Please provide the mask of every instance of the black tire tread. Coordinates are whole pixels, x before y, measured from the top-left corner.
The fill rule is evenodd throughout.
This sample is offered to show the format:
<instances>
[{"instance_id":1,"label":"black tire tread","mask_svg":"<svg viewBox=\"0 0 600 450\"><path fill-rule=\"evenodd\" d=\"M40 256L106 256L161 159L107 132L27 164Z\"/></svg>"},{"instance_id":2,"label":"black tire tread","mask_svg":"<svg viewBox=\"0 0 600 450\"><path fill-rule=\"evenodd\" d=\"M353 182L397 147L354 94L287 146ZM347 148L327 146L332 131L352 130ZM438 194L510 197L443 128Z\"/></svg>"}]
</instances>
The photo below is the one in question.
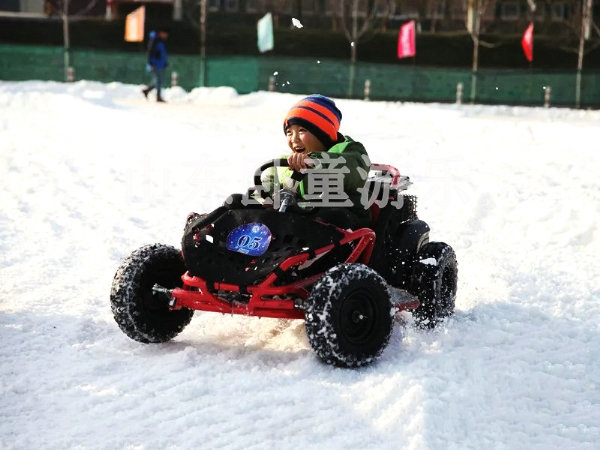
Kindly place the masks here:
<instances>
[{"instance_id":1,"label":"black tire tread","mask_svg":"<svg viewBox=\"0 0 600 450\"><path fill-rule=\"evenodd\" d=\"M392 332L393 324L392 318L393 312L387 283L376 271L362 264L350 264L344 263L329 269L313 288L309 300L309 306L306 312L306 330L310 345L320 358L326 363L342 367L360 367L370 363L380 356L388 343ZM338 334L339 330L335 329L334 316L339 313L341 306L340 298L357 284L368 286L369 291L378 296L380 312L377 327L377 334L367 348L358 348L348 344Z\"/></svg>"},{"instance_id":2,"label":"black tire tread","mask_svg":"<svg viewBox=\"0 0 600 450\"><path fill-rule=\"evenodd\" d=\"M428 328L434 328L444 319L454 314L458 270L455 252L449 245L443 242L430 242L422 246L417 256L411 280L411 290L419 299L421 305L412 312L418 325ZM445 302L441 301L443 274L446 270L450 271L452 295ZM424 264L420 261L435 258L436 264Z\"/></svg>"},{"instance_id":3,"label":"black tire tread","mask_svg":"<svg viewBox=\"0 0 600 450\"><path fill-rule=\"evenodd\" d=\"M151 244L134 251L121 265L118 269L113 280L110 297L112 310L115 320L122 331L133 340L144 343L159 343L169 341L182 331L190 322L193 315L193 310L183 309L172 311L166 308L156 313L149 313L142 300L143 292L153 285L151 278L156 270L163 270L162 278L168 277L170 286L162 286L169 288L181 286L181 282L174 281L186 271L180 251L171 246L160 244Z\"/></svg>"}]
</instances>

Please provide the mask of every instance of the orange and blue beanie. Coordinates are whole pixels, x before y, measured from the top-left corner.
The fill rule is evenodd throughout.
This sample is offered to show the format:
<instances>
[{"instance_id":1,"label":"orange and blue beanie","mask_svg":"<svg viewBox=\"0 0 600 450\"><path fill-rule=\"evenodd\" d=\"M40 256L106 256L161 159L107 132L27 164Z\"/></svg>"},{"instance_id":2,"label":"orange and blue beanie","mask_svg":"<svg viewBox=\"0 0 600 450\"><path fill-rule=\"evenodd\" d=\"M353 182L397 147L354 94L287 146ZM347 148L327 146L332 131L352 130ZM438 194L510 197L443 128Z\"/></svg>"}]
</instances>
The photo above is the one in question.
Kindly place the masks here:
<instances>
[{"instance_id":1,"label":"orange and blue beanie","mask_svg":"<svg viewBox=\"0 0 600 450\"><path fill-rule=\"evenodd\" d=\"M334 145L338 139L338 132L340 125L342 114L335 104L330 98L317 94L313 94L303 99L297 103L290 109L285 118L283 127L285 132L290 125L299 125L304 127L313 134L328 148Z\"/></svg>"}]
</instances>

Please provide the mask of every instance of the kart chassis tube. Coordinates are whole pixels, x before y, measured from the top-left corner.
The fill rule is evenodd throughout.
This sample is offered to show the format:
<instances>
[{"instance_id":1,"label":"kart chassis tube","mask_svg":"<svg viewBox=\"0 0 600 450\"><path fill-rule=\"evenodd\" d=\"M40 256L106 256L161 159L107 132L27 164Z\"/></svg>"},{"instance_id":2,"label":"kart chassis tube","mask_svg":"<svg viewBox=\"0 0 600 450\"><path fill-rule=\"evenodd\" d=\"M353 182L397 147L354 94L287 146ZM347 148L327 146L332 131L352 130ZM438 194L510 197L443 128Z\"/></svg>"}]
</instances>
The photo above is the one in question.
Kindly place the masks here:
<instances>
[{"instance_id":1,"label":"kart chassis tube","mask_svg":"<svg viewBox=\"0 0 600 450\"><path fill-rule=\"evenodd\" d=\"M295 304L295 300L306 300L310 293L309 288L322 277L322 273L314 275L290 284L281 286L273 286L278 277L273 271L261 283L247 287L247 293L251 295L248 302L232 302L221 298L210 291L206 281L200 277L190 275L186 273L182 276L183 288L176 288L171 291L170 309L186 308L197 310L265 317L291 319L304 319L305 314L303 309ZM375 239L375 232L368 228L364 228L354 231L347 231L339 229L344 235L338 245L344 245L354 241L358 241L355 248L344 262L348 263L361 262L367 265L370 259ZM281 263L279 268L284 271L301 264L310 259L309 252L304 252L290 257ZM240 292L240 286L226 283L214 283L214 290L236 293ZM332 250L336 245L330 244L314 251L314 255L318 256ZM419 305L402 304L401 308L417 307ZM293 298L285 299L278 299L271 297L281 297L286 296Z\"/></svg>"}]
</instances>

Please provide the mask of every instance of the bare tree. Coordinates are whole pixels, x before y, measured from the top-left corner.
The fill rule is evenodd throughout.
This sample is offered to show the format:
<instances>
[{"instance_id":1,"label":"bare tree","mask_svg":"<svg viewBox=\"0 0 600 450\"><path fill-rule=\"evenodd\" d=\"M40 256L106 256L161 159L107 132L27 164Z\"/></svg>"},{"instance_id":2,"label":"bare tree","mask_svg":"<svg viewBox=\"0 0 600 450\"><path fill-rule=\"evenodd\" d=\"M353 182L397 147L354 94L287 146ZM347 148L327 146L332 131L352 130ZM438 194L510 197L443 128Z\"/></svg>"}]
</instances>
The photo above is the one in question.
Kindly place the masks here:
<instances>
[{"instance_id":1,"label":"bare tree","mask_svg":"<svg viewBox=\"0 0 600 450\"><path fill-rule=\"evenodd\" d=\"M372 28L376 14L378 4L380 0L339 0L340 10L340 21L345 35L350 45L351 54L349 70L349 79L347 93L348 97L352 97L354 88L358 43L365 33Z\"/></svg>"},{"instance_id":2,"label":"bare tree","mask_svg":"<svg viewBox=\"0 0 600 450\"><path fill-rule=\"evenodd\" d=\"M484 15L485 15L490 4L495 3L493 0L469 0L469 8L467 16L467 29L469 32L473 41L474 47L473 54L472 69L475 73L478 69L479 61L479 49L480 45L491 47L495 45L481 40L480 36L482 31L482 24Z\"/></svg>"},{"instance_id":3,"label":"bare tree","mask_svg":"<svg viewBox=\"0 0 600 450\"><path fill-rule=\"evenodd\" d=\"M49 2L50 11L57 11L62 20L63 26L63 41L64 73L64 77L65 81L72 81L69 73L71 70L70 51L71 53L70 38L69 15L79 16L88 14L98 3L98 0L91 0L87 3L83 4L81 8L74 12L69 10L71 6L69 0L54 0Z\"/></svg>"},{"instance_id":4,"label":"bare tree","mask_svg":"<svg viewBox=\"0 0 600 450\"><path fill-rule=\"evenodd\" d=\"M485 46L491 48L497 46L497 45L481 40L482 25L483 19L490 5L495 3L495 0L468 0L468 7L466 21L466 27L470 34L473 41L472 77L471 78L471 103L475 101L477 89L477 74L479 63L479 46Z\"/></svg>"},{"instance_id":5,"label":"bare tree","mask_svg":"<svg viewBox=\"0 0 600 450\"><path fill-rule=\"evenodd\" d=\"M567 3L570 13L566 22L568 33L566 43L561 46L563 50L575 53L578 55L577 71L575 93L575 103L577 108L580 108L581 98L581 78L584 56L588 53L596 49L600 44L600 27L593 21L593 4L592 0L572 0ZM585 42L590 40L590 45L586 47Z\"/></svg>"},{"instance_id":6,"label":"bare tree","mask_svg":"<svg viewBox=\"0 0 600 450\"><path fill-rule=\"evenodd\" d=\"M200 64L199 85L204 87L206 80L205 81L206 53L206 37L207 15L207 0L183 0L182 8L183 10L185 20L189 22L193 27L197 29L200 43Z\"/></svg>"},{"instance_id":7,"label":"bare tree","mask_svg":"<svg viewBox=\"0 0 600 450\"><path fill-rule=\"evenodd\" d=\"M438 16L440 10L444 10L446 7L447 0L426 0L418 2L417 8L420 18L429 18L431 21L431 27L430 32L435 33L437 24Z\"/></svg>"},{"instance_id":8,"label":"bare tree","mask_svg":"<svg viewBox=\"0 0 600 450\"><path fill-rule=\"evenodd\" d=\"M381 8L380 7L381 15L381 23L380 30L384 32L387 31L387 26L389 18L395 13L397 5L400 2L397 0L381 0L380 4Z\"/></svg>"},{"instance_id":9,"label":"bare tree","mask_svg":"<svg viewBox=\"0 0 600 450\"><path fill-rule=\"evenodd\" d=\"M345 35L350 45L351 51L351 61L354 65L356 61L358 43L367 31L371 29L376 15L379 0L370 0L366 1L354 0L339 0L340 6L341 24ZM361 9L361 4L367 6Z\"/></svg>"}]
</instances>

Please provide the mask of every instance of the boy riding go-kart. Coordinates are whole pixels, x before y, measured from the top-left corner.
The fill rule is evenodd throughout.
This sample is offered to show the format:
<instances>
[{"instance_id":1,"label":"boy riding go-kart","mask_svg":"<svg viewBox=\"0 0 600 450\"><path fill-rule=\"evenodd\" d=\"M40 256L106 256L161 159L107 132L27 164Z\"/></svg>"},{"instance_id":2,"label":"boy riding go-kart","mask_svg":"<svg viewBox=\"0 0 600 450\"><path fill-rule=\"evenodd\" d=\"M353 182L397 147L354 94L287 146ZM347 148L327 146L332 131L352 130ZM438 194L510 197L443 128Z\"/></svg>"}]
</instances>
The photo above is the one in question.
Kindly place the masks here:
<instances>
[{"instance_id":1,"label":"boy riding go-kart","mask_svg":"<svg viewBox=\"0 0 600 450\"><path fill-rule=\"evenodd\" d=\"M326 171L325 157L330 154L347 155L351 162L353 149L365 149L359 143L337 137L341 114L329 98L311 95L291 108L284 126L293 154L286 159L270 161L260 168L255 179L256 188L246 197L237 195L209 214L191 214L187 220L182 241L182 251L160 244L146 246L132 253L117 270L111 290L111 305L116 322L128 337L143 343L166 342L179 334L190 321L195 310L287 319L304 319L309 343L318 356L327 363L345 367L358 367L369 363L381 354L391 335L395 312L411 309L416 322L430 328L453 312L457 285L457 266L454 251L447 244L428 241L429 226L417 218L415 197L403 194L410 182L391 166L371 164L368 179L354 189L344 183L344 190L372 200L367 214L355 214L352 208L314 208L302 200L315 190L305 177L315 166ZM265 173L274 175L270 189L263 189ZM293 155L309 155L313 161Z\"/></svg>"}]
</instances>

